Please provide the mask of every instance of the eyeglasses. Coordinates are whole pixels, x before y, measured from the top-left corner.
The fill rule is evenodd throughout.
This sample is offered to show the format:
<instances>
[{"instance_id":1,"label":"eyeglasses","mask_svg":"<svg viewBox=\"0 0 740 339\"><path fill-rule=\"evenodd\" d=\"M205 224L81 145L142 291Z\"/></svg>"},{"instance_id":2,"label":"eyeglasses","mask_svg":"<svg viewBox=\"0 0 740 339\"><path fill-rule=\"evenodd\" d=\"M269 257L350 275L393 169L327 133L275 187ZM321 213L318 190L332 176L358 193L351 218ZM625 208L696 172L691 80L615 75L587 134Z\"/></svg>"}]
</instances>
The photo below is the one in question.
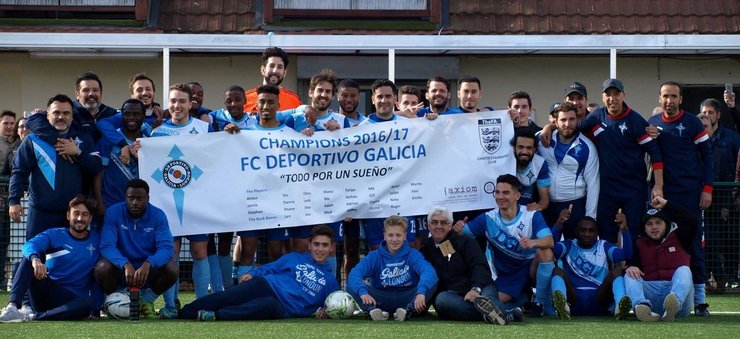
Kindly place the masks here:
<instances>
[{"instance_id":1,"label":"eyeglasses","mask_svg":"<svg viewBox=\"0 0 740 339\"><path fill-rule=\"evenodd\" d=\"M449 221L445 220L431 220L430 223L430 225L449 225L450 223Z\"/></svg>"}]
</instances>

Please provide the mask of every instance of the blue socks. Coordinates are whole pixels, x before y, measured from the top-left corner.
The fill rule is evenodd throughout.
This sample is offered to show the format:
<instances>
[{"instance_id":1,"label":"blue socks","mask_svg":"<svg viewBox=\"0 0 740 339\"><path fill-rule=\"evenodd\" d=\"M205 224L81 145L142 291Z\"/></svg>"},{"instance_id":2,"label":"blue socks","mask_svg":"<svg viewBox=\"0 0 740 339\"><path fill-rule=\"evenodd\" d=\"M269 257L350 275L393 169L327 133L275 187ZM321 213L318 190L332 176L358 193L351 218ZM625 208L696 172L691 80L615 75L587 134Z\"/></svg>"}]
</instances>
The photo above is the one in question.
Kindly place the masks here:
<instances>
[{"instance_id":1,"label":"blue socks","mask_svg":"<svg viewBox=\"0 0 740 339\"><path fill-rule=\"evenodd\" d=\"M196 298L200 298L206 296L208 293L208 285L210 281L210 271L209 264L207 259L198 260L194 259L193 262L193 271L192 273L195 290Z\"/></svg>"},{"instance_id":2,"label":"blue socks","mask_svg":"<svg viewBox=\"0 0 740 339\"><path fill-rule=\"evenodd\" d=\"M231 287L233 282L231 277L232 273L232 262L230 256L218 256L218 264L221 270L221 277L223 288Z\"/></svg>"},{"instance_id":3,"label":"blue socks","mask_svg":"<svg viewBox=\"0 0 740 339\"><path fill-rule=\"evenodd\" d=\"M536 286L535 301L543 305L549 304L547 302L550 298L547 297L551 295L550 288L550 284L552 276L552 272L554 268L554 262L547 262L543 263L539 263L537 268L536 275Z\"/></svg>"},{"instance_id":4,"label":"blue socks","mask_svg":"<svg viewBox=\"0 0 740 339\"><path fill-rule=\"evenodd\" d=\"M214 254L207 257L210 273L210 284L211 292L214 293L218 292L223 291L224 288L222 280L222 275L221 268L219 260L219 256Z\"/></svg>"},{"instance_id":5,"label":"blue socks","mask_svg":"<svg viewBox=\"0 0 740 339\"><path fill-rule=\"evenodd\" d=\"M551 282L551 286L552 292L557 291L562 292L564 296L565 294L567 297L567 290L566 285L563 278L562 277L557 275L553 275L552 278Z\"/></svg>"},{"instance_id":6,"label":"blue socks","mask_svg":"<svg viewBox=\"0 0 740 339\"><path fill-rule=\"evenodd\" d=\"M155 301L158 296L153 292L151 288L147 288L142 290L140 301L142 303L150 303Z\"/></svg>"},{"instance_id":7,"label":"blue socks","mask_svg":"<svg viewBox=\"0 0 740 339\"><path fill-rule=\"evenodd\" d=\"M614 297L615 305L618 305L621 298L626 295L626 293L624 281L624 277L622 276L618 276L613 280L612 285L612 290Z\"/></svg>"},{"instance_id":8,"label":"blue socks","mask_svg":"<svg viewBox=\"0 0 740 339\"><path fill-rule=\"evenodd\" d=\"M165 306L166 307L172 309L176 309L175 299L176 297L176 291L178 290L179 286L179 279L177 279L174 285L165 291L162 295L164 300Z\"/></svg>"}]
</instances>

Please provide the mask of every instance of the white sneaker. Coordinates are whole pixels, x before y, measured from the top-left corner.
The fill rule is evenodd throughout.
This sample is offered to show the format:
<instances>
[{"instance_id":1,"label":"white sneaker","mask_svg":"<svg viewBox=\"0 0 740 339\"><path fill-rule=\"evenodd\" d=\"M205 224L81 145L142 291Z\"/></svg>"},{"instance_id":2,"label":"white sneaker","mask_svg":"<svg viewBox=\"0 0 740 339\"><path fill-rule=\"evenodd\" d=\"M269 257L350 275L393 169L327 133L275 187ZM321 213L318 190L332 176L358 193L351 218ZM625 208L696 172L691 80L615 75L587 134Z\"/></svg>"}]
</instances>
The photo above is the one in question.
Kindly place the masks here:
<instances>
[{"instance_id":1,"label":"white sneaker","mask_svg":"<svg viewBox=\"0 0 740 339\"><path fill-rule=\"evenodd\" d=\"M396 321L405 321L407 316L407 312L405 309L401 308L397 308L397 309L393 316Z\"/></svg>"},{"instance_id":2,"label":"white sneaker","mask_svg":"<svg viewBox=\"0 0 740 339\"><path fill-rule=\"evenodd\" d=\"M24 315L20 313L16 306L12 304L8 304L2 311L0 314L0 323L17 323L23 321Z\"/></svg>"},{"instance_id":3,"label":"white sneaker","mask_svg":"<svg viewBox=\"0 0 740 339\"><path fill-rule=\"evenodd\" d=\"M659 320L661 316L656 313L652 312L651 307L647 304L642 303L635 306L635 314L638 319L643 322L654 322Z\"/></svg>"},{"instance_id":4,"label":"white sneaker","mask_svg":"<svg viewBox=\"0 0 740 339\"><path fill-rule=\"evenodd\" d=\"M25 305L18 311L22 314L27 316L33 314L34 314L34 312L32 308L28 306Z\"/></svg>"},{"instance_id":5,"label":"white sneaker","mask_svg":"<svg viewBox=\"0 0 740 339\"><path fill-rule=\"evenodd\" d=\"M388 312L385 312L378 308L373 308L369 313L370 316L373 321L377 321L388 320L389 316Z\"/></svg>"},{"instance_id":6,"label":"white sneaker","mask_svg":"<svg viewBox=\"0 0 740 339\"><path fill-rule=\"evenodd\" d=\"M661 320L665 321L673 321L681 306L677 296L675 293L669 293L664 300L663 306L665 310Z\"/></svg>"}]
</instances>

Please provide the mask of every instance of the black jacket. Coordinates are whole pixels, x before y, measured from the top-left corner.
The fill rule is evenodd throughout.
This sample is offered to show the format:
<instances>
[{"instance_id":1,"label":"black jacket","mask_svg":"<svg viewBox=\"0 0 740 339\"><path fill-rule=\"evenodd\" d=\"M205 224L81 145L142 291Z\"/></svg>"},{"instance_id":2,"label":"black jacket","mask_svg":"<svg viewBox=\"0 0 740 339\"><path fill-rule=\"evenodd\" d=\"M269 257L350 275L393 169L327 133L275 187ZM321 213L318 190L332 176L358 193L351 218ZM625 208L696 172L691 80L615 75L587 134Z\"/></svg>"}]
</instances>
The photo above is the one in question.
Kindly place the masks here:
<instances>
[{"instance_id":1,"label":"black jacket","mask_svg":"<svg viewBox=\"0 0 740 339\"><path fill-rule=\"evenodd\" d=\"M441 251L435 244L432 237L425 239L420 250L426 260L430 262L434 268L438 276L439 280L437 288L439 292L452 290L458 292L461 296L466 293L473 287L477 287L482 288L493 283L491 276L491 272L483 254L477 242L473 239L458 235L451 231L445 239L450 241L455 251L449 259L443 255Z\"/></svg>"}]
</instances>

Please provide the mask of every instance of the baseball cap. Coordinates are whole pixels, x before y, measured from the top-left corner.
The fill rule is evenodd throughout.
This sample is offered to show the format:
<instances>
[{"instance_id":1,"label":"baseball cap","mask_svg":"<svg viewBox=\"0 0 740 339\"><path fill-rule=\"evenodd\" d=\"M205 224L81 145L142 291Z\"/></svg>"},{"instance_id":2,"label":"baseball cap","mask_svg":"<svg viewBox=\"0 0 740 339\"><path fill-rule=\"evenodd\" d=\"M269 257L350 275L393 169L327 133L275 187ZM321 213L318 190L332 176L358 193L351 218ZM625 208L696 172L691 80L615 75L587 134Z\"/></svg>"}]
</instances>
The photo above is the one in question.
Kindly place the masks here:
<instances>
[{"instance_id":1,"label":"baseball cap","mask_svg":"<svg viewBox=\"0 0 740 339\"><path fill-rule=\"evenodd\" d=\"M642 224L641 224L643 228L648 220L651 218L657 218L661 219L668 225L670 225L670 221L667 216L666 213L661 210L650 208L646 213L642 220Z\"/></svg>"},{"instance_id":2,"label":"baseball cap","mask_svg":"<svg viewBox=\"0 0 740 339\"><path fill-rule=\"evenodd\" d=\"M605 91L610 88L615 88L622 92L624 91L624 87L621 81L617 79L608 79L603 82L602 86L602 90Z\"/></svg>"},{"instance_id":3,"label":"baseball cap","mask_svg":"<svg viewBox=\"0 0 740 339\"><path fill-rule=\"evenodd\" d=\"M587 91L584 85L579 82L574 82L567 87L566 87L564 91L566 97L571 94L571 93L576 92L585 97L587 97Z\"/></svg>"}]
</instances>

